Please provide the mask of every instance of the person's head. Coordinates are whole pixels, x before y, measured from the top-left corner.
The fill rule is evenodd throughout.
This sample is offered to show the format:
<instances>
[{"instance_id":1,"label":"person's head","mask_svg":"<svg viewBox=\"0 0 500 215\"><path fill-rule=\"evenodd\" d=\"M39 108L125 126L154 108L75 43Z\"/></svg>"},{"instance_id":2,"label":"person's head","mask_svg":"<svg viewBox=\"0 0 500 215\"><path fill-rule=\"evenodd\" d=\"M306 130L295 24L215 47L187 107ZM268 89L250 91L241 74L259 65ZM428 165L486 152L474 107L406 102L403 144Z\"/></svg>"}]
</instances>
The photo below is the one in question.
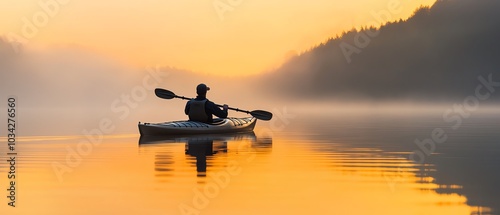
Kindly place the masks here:
<instances>
[{"instance_id":1,"label":"person's head","mask_svg":"<svg viewBox=\"0 0 500 215\"><path fill-rule=\"evenodd\" d=\"M201 96L206 96L207 91L211 90L210 89L208 86L202 83L198 85L196 89L198 95Z\"/></svg>"}]
</instances>

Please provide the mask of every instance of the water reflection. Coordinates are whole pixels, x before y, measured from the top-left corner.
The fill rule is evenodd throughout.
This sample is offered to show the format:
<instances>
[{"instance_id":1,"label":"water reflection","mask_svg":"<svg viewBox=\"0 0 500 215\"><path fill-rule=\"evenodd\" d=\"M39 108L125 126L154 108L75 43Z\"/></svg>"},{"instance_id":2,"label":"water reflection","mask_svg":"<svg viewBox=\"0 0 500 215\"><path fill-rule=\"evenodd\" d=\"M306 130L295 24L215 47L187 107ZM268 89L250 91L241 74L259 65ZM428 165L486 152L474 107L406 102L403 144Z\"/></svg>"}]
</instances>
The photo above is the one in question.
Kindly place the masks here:
<instances>
[{"instance_id":1,"label":"water reflection","mask_svg":"<svg viewBox=\"0 0 500 215\"><path fill-rule=\"evenodd\" d=\"M228 152L228 143L233 142L238 146L233 148L236 152L248 146L255 152L269 152L272 148L272 137L257 138L254 132L250 132L246 133L226 134L191 135L181 135L159 136L150 137L148 136L141 136L139 140L139 146L141 147L174 143L185 143L185 155L189 156L188 159L193 166L196 166L197 177L207 177L207 168L214 164L215 162L210 163L209 161L214 161L213 156L222 156ZM162 153L168 153L161 151L157 151L155 163L155 170L161 172L169 172L174 169L168 165L175 164L171 155ZM157 177L172 176L171 174L161 173L163 174L156 174ZM223 162L219 165L225 165Z\"/></svg>"},{"instance_id":2,"label":"water reflection","mask_svg":"<svg viewBox=\"0 0 500 215\"><path fill-rule=\"evenodd\" d=\"M217 151L214 151L213 146L213 140L201 140L198 139L194 140L188 140L186 146L186 154L190 155L196 158L196 163L195 161L196 166L197 176L200 177L205 177L206 175L207 163L207 156L211 156L217 153Z\"/></svg>"},{"instance_id":3,"label":"water reflection","mask_svg":"<svg viewBox=\"0 0 500 215\"><path fill-rule=\"evenodd\" d=\"M424 193L433 192L444 195L459 195L465 197L465 201L440 201L435 204L443 206L465 204L471 206L471 214L492 214L500 212L500 172L496 171L500 165L500 133L498 133L500 122L498 115L493 115L486 113L477 113L464 122L460 129L454 130L439 117L435 117L431 115L417 115L392 117L375 115L347 116L351 120L332 120L328 122L328 126L313 124L308 124L309 135L307 139L315 139L320 141L346 143L339 147L334 147L328 144L314 147L317 152L334 151L342 156L336 165L337 170L366 175L381 171L389 186L395 192L407 182L416 183L417 189ZM435 153L426 157L422 164L410 160L409 155L416 150L422 150L419 146L415 144L415 139L425 139L434 128L443 128L448 136L446 142L436 145Z\"/></svg>"},{"instance_id":4,"label":"water reflection","mask_svg":"<svg viewBox=\"0 0 500 215\"><path fill-rule=\"evenodd\" d=\"M174 161L173 157L170 153L166 152L161 152L160 150L155 156L155 166L156 176L159 177L168 177L173 176L172 171L174 171L175 170L171 167L174 163Z\"/></svg>"},{"instance_id":5,"label":"water reflection","mask_svg":"<svg viewBox=\"0 0 500 215\"><path fill-rule=\"evenodd\" d=\"M101 144L94 147L92 152L81 156L80 165L71 167L71 172L64 172L63 182L58 180L53 164L57 162L63 165L78 152L78 146L86 137L29 138L19 143L20 158L20 205L13 214L34 214L43 210L55 214L101 214L111 212L122 214L186 214L179 210L180 206L191 209L192 214L489 214L498 213L500 200L499 196L500 136L500 121L498 116L479 117L464 120L463 129L448 133L448 142L437 146L436 153L428 157L423 165L408 160L409 153L418 148L413 142L415 138L427 137L433 128L442 126L438 120L417 116L362 116L358 122L353 115L342 118L296 119L297 128L291 126L285 131L274 133L272 138L265 138L254 134L185 136L175 136L156 138L141 138L138 145L138 135L104 136ZM8 165L0 163L0 172L7 172ZM0 178L0 185L6 185L6 179ZM4 211L6 204L1 204L0 211ZM0 156L6 152L0 147Z\"/></svg>"}]
</instances>

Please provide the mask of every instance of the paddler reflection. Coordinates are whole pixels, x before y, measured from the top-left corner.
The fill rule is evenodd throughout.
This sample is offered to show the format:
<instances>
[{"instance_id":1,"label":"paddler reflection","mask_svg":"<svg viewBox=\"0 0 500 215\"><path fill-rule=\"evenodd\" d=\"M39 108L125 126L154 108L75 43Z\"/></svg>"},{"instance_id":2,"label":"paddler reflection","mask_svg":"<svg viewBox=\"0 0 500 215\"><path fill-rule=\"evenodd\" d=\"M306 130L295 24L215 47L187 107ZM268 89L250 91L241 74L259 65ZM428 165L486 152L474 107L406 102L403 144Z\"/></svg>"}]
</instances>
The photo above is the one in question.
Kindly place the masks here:
<instances>
[{"instance_id":1,"label":"paddler reflection","mask_svg":"<svg viewBox=\"0 0 500 215\"><path fill-rule=\"evenodd\" d=\"M272 150L272 137L261 138L257 138L253 132L247 133L229 134L207 135L173 136L159 137L141 137L138 143L142 146L154 144L185 143L185 156L193 158L191 164L196 167L196 175L199 177L206 177L208 170L218 168L217 165L225 165L224 163L218 162L211 162L218 156L228 156L229 160L239 159L241 154L245 152L267 153ZM165 166L165 164L174 162L155 162L155 169L166 169L164 168L172 169ZM156 153L165 153L164 148Z\"/></svg>"},{"instance_id":2,"label":"paddler reflection","mask_svg":"<svg viewBox=\"0 0 500 215\"><path fill-rule=\"evenodd\" d=\"M213 140L193 139L187 141L186 148L186 154L191 156L196 157L196 164L197 176L200 177L204 177L206 176L207 166L207 157L215 154L219 151L215 151L213 147ZM228 143L224 144L226 146L226 150L225 150L227 153L227 144Z\"/></svg>"}]
</instances>

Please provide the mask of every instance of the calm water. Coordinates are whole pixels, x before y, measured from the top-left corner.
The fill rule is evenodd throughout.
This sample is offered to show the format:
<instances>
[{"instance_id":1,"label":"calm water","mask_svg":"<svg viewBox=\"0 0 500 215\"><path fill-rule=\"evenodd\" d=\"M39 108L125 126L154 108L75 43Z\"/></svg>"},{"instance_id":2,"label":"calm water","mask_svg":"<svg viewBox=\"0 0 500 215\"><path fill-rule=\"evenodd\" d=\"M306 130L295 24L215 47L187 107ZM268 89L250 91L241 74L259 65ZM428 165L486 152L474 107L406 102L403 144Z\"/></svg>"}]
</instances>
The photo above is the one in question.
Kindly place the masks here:
<instances>
[{"instance_id":1,"label":"calm water","mask_svg":"<svg viewBox=\"0 0 500 215\"><path fill-rule=\"evenodd\" d=\"M8 199L3 197L0 206L1 214L498 214L500 210L500 157L500 114L477 114L467 119L456 129L442 119L440 114L341 114L329 117L307 118L299 115L285 123L258 123L255 133L243 135L182 137L159 140L140 139L137 134L106 136L96 145L89 148L88 140L80 136L26 137L20 139L18 147L18 171L16 208L7 207ZM414 150L421 150L413 141L431 138L434 128L442 128L448 139L436 145L434 153L424 156L422 164L414 162L409 157ZM0 162L2 197L7 195L7 162ZM6 160L6 149L1 146L1 160Z\"/></svg>"}]
</instances>

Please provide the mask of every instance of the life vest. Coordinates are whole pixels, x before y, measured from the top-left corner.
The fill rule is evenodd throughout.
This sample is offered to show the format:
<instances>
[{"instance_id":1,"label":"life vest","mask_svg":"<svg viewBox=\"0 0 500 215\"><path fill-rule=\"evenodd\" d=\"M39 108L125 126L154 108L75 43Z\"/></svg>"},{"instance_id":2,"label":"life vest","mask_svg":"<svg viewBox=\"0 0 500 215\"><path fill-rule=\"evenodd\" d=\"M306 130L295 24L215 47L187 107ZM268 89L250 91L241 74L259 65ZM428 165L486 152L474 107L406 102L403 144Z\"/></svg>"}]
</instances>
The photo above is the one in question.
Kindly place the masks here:
<instances>
[{"instance_id":1,"label":"life vest","mask_svg":"<svg viewBox=\"0 0 500 215\"><path fill-rule=\"evenodd\" d=\"M208 120L209 116L207 114L205 110L205 105L207 101L206 99L202 100L191 100L190 103L190 107L188 115L189 116L189 120L194 121L204 122L208 122Z\"/></svg>"}]
</instances>

